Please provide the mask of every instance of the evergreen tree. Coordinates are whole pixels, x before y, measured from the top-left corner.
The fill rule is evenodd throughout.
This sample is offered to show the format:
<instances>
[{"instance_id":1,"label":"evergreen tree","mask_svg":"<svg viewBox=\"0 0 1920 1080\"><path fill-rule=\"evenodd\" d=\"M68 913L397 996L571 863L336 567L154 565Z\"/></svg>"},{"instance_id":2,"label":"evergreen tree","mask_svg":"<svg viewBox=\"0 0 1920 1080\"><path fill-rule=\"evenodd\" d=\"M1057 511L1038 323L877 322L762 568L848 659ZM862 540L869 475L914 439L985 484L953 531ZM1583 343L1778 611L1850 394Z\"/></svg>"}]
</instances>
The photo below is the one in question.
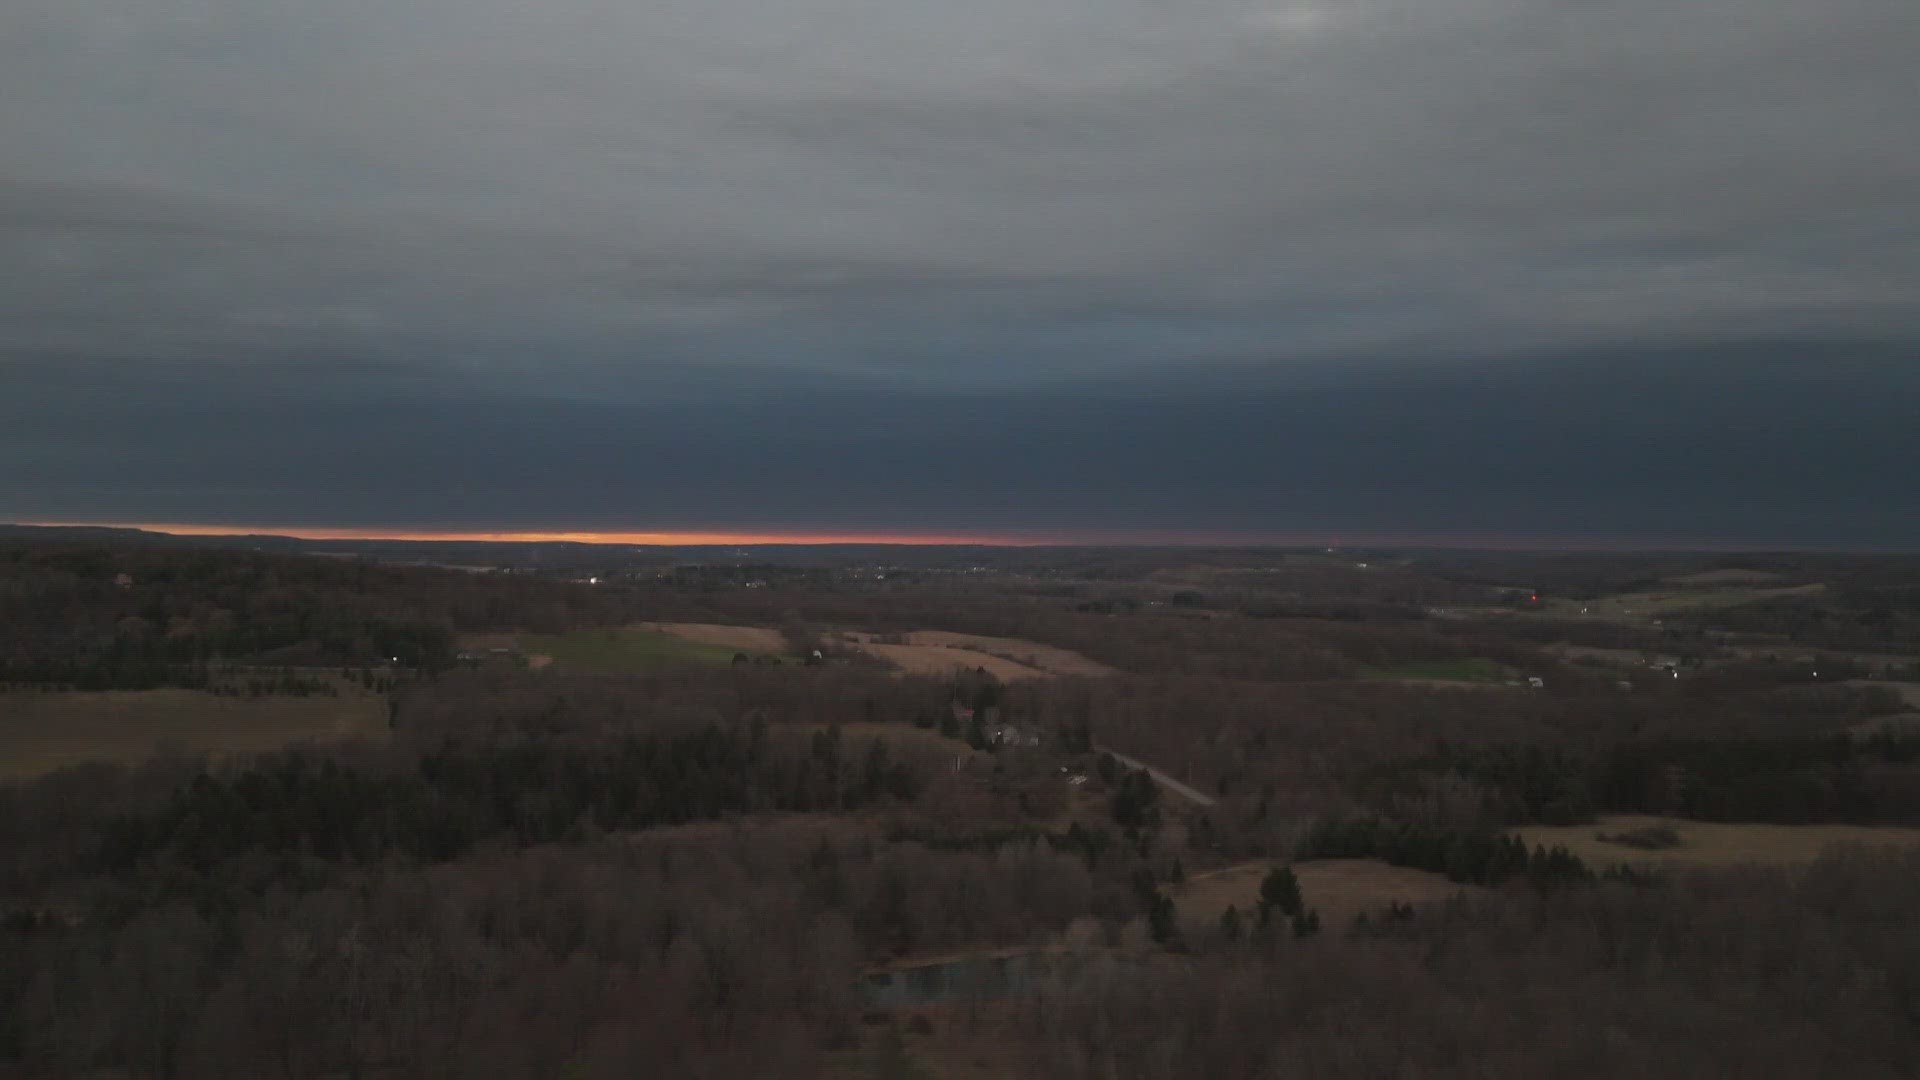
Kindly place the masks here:
<instances>
[{"instance_id":1,"label":"evergreen tree","mask_svg":"<svg viewBox=\"0 0 1920 1080\"><path fill-rule=\"evenodd\" d=\"M1229 940L1237 940L1242 934L1242 917L1235 906L1231 905L1221 914L1219 924L1222 935Z\"/></svg>"},{"instance_id":2,"label":"evergreen tree","mask_svg":"<svg viewBox=\"0 0 1920 1080\"><path fill-rule=\"evenodd\" d=\"M1270 871L1262 883L1260 893L1263 926L1270 921L1268 909L1277 909L1283 916L1298 917L1302 910L1302 896L1297 878L1290 866L1277 866Z\"/></svg>"},{"instance_id":3,"label":"evergreen tree","mask_svg":"<svg viewBox=\"0 0 1920 1080\"><path fill-rule=\"evenodd\" d=\"M990 748L984 725L979 712L976 711L967 728L967 742L972 749L984 751Z\"/></svg>"},{"instance_id":4,"label":"evergreen tree","mask_svg":"<svg viewBox=\"0 0 1920 1080\"><path fill-rule=\"evenodd\" d=\"M1149 908L1149 931L1152 938L1156 943L1165 944L1170 942L1177 936L1177 926L1175 908L1171 899L1156 890Z\"/></svg>"}]
</instances>

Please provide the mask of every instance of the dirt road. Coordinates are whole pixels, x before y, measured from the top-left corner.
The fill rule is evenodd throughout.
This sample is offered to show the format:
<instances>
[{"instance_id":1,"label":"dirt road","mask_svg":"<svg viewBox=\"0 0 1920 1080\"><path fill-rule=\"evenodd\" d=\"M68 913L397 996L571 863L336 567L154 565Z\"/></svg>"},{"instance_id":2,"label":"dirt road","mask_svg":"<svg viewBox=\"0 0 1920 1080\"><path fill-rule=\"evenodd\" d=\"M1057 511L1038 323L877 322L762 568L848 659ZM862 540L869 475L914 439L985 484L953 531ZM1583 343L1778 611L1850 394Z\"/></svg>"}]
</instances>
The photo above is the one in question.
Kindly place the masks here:
<instances>
[{"instance_id":1,"label":"dirt road","mask_svg":"<svg viewBox=\"0 0 1920 1080\"><path fill-rule=\"evenodd\" d=\"M1203 807L1211 807L1216 805L1216 799L1176 779L1162 771L1130 757L1105 748L1095 748L1100 752L1108 754L1121 764L1132 769L1145 769L1156 782L1179 795Z\"/></svg>"}]
</instances>

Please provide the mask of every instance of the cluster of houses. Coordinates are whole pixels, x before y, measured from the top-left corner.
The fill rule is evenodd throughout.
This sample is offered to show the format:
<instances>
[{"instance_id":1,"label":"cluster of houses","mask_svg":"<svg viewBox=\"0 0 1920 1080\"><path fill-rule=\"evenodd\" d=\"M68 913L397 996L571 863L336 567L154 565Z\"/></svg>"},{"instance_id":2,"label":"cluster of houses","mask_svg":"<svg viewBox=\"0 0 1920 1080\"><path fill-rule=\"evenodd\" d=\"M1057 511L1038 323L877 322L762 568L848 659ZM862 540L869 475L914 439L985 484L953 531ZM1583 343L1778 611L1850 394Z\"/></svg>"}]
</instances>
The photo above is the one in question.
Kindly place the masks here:
<instances>
[{"instance_id":1,"label":"cluster of houses","mask_svg":"<svg viewBox=\"0 0 1920 1080\"><path fill-rule=\"evenodd\" d=\"M998 707L988 705L980 719L985 738L989 745L996 747L1037 747L1042 745L1042 731L1036 726L1017 724L1000 719ZM955 717L964 727L972 724L976 717L976 709L955 703L953 709Z\"/></svg>"}]
</instances>

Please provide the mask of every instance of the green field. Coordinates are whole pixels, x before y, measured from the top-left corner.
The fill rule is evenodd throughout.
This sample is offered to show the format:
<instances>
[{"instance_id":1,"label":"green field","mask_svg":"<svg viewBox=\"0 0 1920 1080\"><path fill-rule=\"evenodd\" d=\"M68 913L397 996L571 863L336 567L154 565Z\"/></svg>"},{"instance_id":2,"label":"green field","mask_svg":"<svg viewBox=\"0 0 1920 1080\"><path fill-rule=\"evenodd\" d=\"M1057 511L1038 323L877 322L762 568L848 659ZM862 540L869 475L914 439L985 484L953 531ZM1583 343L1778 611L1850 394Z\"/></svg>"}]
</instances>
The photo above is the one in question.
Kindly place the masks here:
<instances>
[{"instance_id":1,"label":"green field","mask_svg":"<svg viewBox=\"0 0 1920 1080\"><path fill-rule=\"evenodd\" d=\"M1626 593L1586 600L1552 598L1525 613L1560 618L1578 618L1594 620L1634 621L1672 615L1699 614L1775 599L1816 597L1827 591L1825 583L1772 588L1729 586L1713 588L1679 588L1657 592Z\"/></svg>"},{"instance_id":2,"label":"green field","mask_svg":"<svg viewBox=\"0 0 1920 1080\"><path fill-rule=\"evenodd\" d=\"M138 763L162 751L218 757L264 753L296 741L387 736L387 715L384 697L343 686L338 697L270 695L256 698L223 696L186 689L89 692L8 691L0 694L0 782L25 779L67 766L93 762Z\"/></svg>"},{"instance_id":3,"label":"green field","mask_svg":"<svg viewBox=\"0 0 1920 1080\"><path fill-rule=\"evenodd\" d=\"M547 657L558 668L579 673L598 674L639 674L672 669L727 666L739 650L725 646L698 644L666 633L637 627L581 630L553 635L521 635L518 640L519 648L528 658Z\"/></svg>"},{"instance_id":4,"label":"green field","mask_svg":"<svg viewBox=\"0 0 1920 1080\"><path fill-rule=\"evenodd\" d=\"M1359 673L1363 679L1382 680L1417 680L1483 682L1499 682L1513 677L1512 669L1487 657L1443 660L1407 661L1381 665L1364 665Z\"/></svg>"}]
</instances>

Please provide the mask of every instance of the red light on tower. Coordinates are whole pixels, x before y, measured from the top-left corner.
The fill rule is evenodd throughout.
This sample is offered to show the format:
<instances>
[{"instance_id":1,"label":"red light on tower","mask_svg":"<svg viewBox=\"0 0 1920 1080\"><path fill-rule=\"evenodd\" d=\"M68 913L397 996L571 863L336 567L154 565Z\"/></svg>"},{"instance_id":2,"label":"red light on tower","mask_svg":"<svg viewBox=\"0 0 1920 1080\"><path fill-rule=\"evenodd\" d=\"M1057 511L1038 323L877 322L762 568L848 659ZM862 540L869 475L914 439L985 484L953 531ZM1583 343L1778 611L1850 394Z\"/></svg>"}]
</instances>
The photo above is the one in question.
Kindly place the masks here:
<instances>
[{"instance_id":1,"label":"red light on tower","mask_svg":"<svg viewBox=\"0 0 1920 1080\"><path fill-rule=\"evenodd\" d=\"M1539 592L1533 592L1530 596L1530 602L1534 603L1538 603L1540 599Z\"/></svg>"}]
</instances>

